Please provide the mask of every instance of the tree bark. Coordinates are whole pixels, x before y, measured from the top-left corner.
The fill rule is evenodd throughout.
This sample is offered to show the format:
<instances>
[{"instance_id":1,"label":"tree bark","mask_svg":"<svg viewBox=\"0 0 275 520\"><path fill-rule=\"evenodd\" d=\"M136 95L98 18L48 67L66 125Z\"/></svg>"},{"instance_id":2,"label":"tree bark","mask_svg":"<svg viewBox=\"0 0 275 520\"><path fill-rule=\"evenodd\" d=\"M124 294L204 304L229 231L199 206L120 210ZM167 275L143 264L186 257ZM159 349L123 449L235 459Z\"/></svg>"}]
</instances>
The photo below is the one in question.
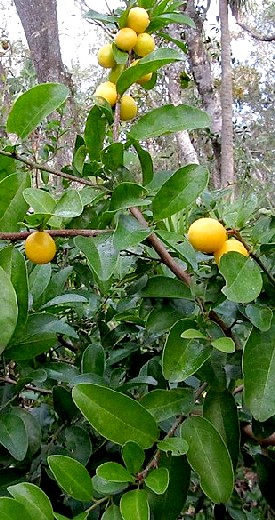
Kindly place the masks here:
<instances>
[{"instance_id":1,"label":"tree bark","mask_svg":"<svg viewBox=\"0 0 275 520\"><path fill-rule=\"evenodd\" d=\"M234 159L233 136L233 104L232 81L231 48L231 42L228 19L228 4L227 0L219 0L219 11L221 35L221 67L222 71L221 88L222 129L221 130L221 188L230 185L234 185L235 178L234 171Z\"/></svg>"}]
</instances>

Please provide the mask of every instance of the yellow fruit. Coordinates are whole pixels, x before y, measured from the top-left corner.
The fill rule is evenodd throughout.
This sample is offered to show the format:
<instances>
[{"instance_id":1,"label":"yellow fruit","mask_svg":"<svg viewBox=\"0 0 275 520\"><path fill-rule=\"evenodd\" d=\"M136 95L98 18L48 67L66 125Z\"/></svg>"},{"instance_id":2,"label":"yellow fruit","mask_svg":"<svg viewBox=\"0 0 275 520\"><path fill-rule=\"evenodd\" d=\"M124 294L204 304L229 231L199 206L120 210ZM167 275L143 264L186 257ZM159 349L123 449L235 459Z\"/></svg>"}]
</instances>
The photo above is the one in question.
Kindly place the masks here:
<instances>
[{"instance_id":1,"label":"yellow fruit","mask_svg":"<svg viewBox=\"0 0 275 520\"><path fill-rule=\"evenodd\" d=\"M141 85L149 81L152 77L152 73L150 72L140 77L136 82ZM134 66L138 64L139 62L139 60L137 59L132 62L130 66Z\"/></svg>"},{"instance_id":2,"label":"yellow fruit","mask_svg":"<svg viewBox=\"0 0 275 520\"><path fill-rule=\"evenodd\" d=\"M55 255L57 250L55 242L51 236L45 231L35 231L28 236L25 242L25 253L27 257L31 261L36 264L45 264L49 262L53 259Z\"/></svg>"},{"instance_id":3,"label":"yellow fruit","mask_svg":"<svg viewBox=\"0 0 275 520\"><path fill-rule=\"evenodd\" d=\"M112 69L110 72L108 77L109 81L115 84L116 84L122 72L124 71L125 67L125 66L120 64L116 64Z\"/></svg>"},{"instance_id":4,"label":"yellow fruit","mask_svg":"<svg viewBox=\"0 0 275 520\"><path fill-rule=\"evenodd\" d=\"M218 220L208 217L204 217L196 220L190 227L188 231L187 237L190 242L195 249L207 253L212 253L222 247L227 238L227 234L226 230L222 224L218 222Z\"/></svg>"},{"instance_id":5,"label":"yellow fruit","mask_svg":"<svg viewBox=\"0 0 275 520\"><path fill-rule=\"evenodd\" d=\"M114 41L115 43L118 48L124 51L128 51L132 50L135 46L137 42L137 37L138 39L137 33L132 29L128 27L124 27L115 34Z\"/></svg>"},{"instance_id":6,"label":"yellow fruit","mask_svg":"<svg viewBox=\"0 0 275 520\"><path fill-rule=\"evenodd\" d=\"M134 51L138 56L143 57L147 55L153 51L155 47L155 45L154 38L149 34L144 32L137 35L137 41L134 47Z\"/></svg>"},{"instance_id":7,"label":"yellow fruit","mask_svg":"<svg viewBox=\"0 0 275 520\"><path fill-rule=\"evenodd\" d=\"M112 107L116 102L117 98L117 93L115 84L113 82L107 81L108 82L101 83L97 88L95 92L95 96L103 97L105 100L109 102Z\"/></svg>"},{"instance_id":8,"label":"yellow fruit","mask_svg":"<svg viewBox=\"0 0 275 520\"><path fill-rule=\"evenodd\" d=\"M148 26L150 22L149 16L147 12L144 8L139 7L135 7L130 9L129 14L127 20L127 26L134 30L137 33L141 33L145 32L145 31Z\"/></svg>"},{"instance_id":9,"label":"yellow fruit","mask_svg":"<svg viewBox=\"0 0 275 520\"><path fill-rule=\"evenodd\" d=\"M112 44L106 44L106 45L100 48L97 56L99 65L100 65L105 68L111 68L115 66L115 63L113 51Z\"/></svg>"},{"instance_id":10,"label":"yellow fruit","mask_svg":"<svg viewBox=\"0 0 275 520\"><path fill-rule=\"evenodd\" d=\"M230 251L234 251L239 253L244 256L249 256L249 253L242 243L242 242L235 239L230 239L225 241L223 245L216 251L214 253L214 257L217 264L219 264L220 260L222 256Z\"/></svg>"},{"instance_id":11,"label":"yellow fruit","mask_svg":"<svg viewBox=\"0 0 275 520\"><path fill-rule=\"evenodd\" d=\"M137 104L133 98L129 95L124 95L121 97L120 106L120 119L123 121L128 121L132 119L136 116L138 108Z\"/></svg>"}]
</instances>

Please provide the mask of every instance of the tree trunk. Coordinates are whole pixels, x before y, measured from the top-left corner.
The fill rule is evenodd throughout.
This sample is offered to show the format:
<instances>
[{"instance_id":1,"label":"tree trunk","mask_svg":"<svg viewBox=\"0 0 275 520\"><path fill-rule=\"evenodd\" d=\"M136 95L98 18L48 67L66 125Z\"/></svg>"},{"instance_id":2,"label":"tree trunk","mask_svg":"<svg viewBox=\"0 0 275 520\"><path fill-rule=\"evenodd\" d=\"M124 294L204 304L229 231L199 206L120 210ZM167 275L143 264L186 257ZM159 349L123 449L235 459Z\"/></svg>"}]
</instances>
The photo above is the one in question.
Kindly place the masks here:
<instances>
[{"instance_id":1,"label":"tree trunk","mask_svg":"<svg viewBox=\"0 0 275 520\"><path fill-rule=\"evenodd\" d=\"M221 92L222 123L221 136L221 186L224 187L230 184L233 186L235 180L234 171L234 160L233 137L233 104L232 81L231 48L231 41L228 20L228 4L227 0L219 0L219 11L221 34L221 67L222 71Z\"/></svg>"}]
</instances>

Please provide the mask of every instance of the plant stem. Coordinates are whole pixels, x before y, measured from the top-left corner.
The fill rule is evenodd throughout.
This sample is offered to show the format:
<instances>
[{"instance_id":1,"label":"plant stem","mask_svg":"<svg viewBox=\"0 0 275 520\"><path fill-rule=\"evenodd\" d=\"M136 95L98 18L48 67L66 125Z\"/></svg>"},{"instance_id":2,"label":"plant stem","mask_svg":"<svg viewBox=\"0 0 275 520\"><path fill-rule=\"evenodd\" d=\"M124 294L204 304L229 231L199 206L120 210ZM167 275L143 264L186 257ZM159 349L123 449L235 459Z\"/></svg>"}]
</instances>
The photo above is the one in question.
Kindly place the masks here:
<instances>
[{"instance_id":1,"label":"plant stem","mask_svg":"<svg viewBox=\"0 0 275 520\"><path fill-rule=\"evenodd\" d=\"M60 230L47 230L50 236L55 237L61 237L65 238L77 236L85 236L87 237L92 236L96 236L102 234L111 232L113 230L100 230L78 229L64 229ZM0 232L0 240L4 240L14 242L24 240L34 231L24 231L22 232Z\"/></svg>"}]
</instances>

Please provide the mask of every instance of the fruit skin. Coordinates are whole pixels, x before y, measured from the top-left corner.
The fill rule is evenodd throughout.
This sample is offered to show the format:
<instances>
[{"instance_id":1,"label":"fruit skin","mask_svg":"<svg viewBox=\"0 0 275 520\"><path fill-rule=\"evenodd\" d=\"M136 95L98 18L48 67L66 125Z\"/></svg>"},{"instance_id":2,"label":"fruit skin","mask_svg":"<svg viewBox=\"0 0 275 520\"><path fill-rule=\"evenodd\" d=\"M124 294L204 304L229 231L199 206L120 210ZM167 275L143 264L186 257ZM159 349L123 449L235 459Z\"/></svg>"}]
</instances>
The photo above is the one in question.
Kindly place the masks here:
<instances>
[{"instance_id":1,"label":"fruit skin","mask_svg":"<svg viewBox=\"0 0 275 520\"><path fill-rule=\"evenodd\" d=\"M221 248L227 239L227 234L226 230L222 224L218 220L208 217L204 217L198 219L190 226L187 234L187 238L195 249L207 253L212 253L216 251Z\"/></svg>"},{"instance_id":2,"label":"fruit skin","mask_svg":"<svg viewBox=\"0 0 275 520\"><path fill-rule=\"evenodd\" d=\"M144 33L150 22L150 20L149 15L145 9L140 7L135 7L130 9L129 14L127 20L127 26L134 30L137 33Z\"/></svg>"},{"instance_id":3,"label":"fruit skin","mask_svg":"<svg viewBox=\"0 0 275 520\"><path fill-rule=\"evenodd\" d=\"M225 241L223 245L216 251L214 253L214 257L217 264L219 264L220 260L222 256L230 251L234 251L239 253L244 256L249 256L249 253L242 243L242 242L235 239L230 239Z\"/></svg>"},{"instance_id":4,"label":"fruit skin","mask_svg":"<svg viewBox=\"0 0 275 520\"><path fill-rule=\"evenodd\" d=\"M117 93L115 84L112 82L108 81L100 84L97 88L94 95L97 96L102 97L107 101L109 102L111 106L114 106L116 102L117 98Z\"/></svg>"},{"instance_id":5,"label":"fruit skin","mask_svg":"<svg viewBox=\"0 0 275 520\"><path fill-rule=\"evenodd\" d=\"M128 51L132 50L135 46L137 42L138 36L136 32L132 29L128 27L124 27L117 32L114 38L115 43L118 48L124 51Z\"/></svg>"},{"instance_id":6,"label":"fruit skin","mask_svg":"<svg viewBox=\"0 0 275 520\"><path fill-rule=\"evenodd\" d=\"M151 80L152 76L152 73L150 72L146 74L139 78L136 82L137 83L141 85ZM137 59L132 62L130 66L134 66L138 64L139 62L139 60Z\"/></svg>"},{"instance_id":7,"label":"fruit skin","mask_svg":"<svg viewBox=\"0 0 275 520\"><path fill-rule=\"evenodd\" d=\"M99 49L98 54L97 56L99 65L100 65L105 68L111 68L115 66L115 62L113 53L112 44L107 44L105 45Z\"/></svg>"},{"instance_id":8,"label":"fruit skin","mask_svg":"<svg viewBox=\"0 0 275 520\"><path fill-rule=\"evenodd\" d=\"M138 108L137 104L131 95L124 95L121 97L120 106L120 119L123 121L128 121L132 119L136 116Z\"/></svg>"},{"instance_id":9,"label":"fruit skin","mask_svg":"<svg viewBox=\"0 0 275 520\"><path fill-rule=\"evenodd\" d=\"M149 34L145 32L144 33L140 33L137 37L137 41L134 47L134 51L138 56L143 57L147 55L153 51L155 47L155 45L154 38Z\"/></svg>"},{"instance_id":10,"label":"fruit skin","mask_svg":"<svg viewBox=\"0 0 275 520\"><path fill-rule=\"evenodd\" d=\"M27 258L36 264L45 264L51 261L54 257L57 251L56 245L54 239L45 231L35 231L28 236L25 242L25 253Z\"/></svg>"}]
</instances>

